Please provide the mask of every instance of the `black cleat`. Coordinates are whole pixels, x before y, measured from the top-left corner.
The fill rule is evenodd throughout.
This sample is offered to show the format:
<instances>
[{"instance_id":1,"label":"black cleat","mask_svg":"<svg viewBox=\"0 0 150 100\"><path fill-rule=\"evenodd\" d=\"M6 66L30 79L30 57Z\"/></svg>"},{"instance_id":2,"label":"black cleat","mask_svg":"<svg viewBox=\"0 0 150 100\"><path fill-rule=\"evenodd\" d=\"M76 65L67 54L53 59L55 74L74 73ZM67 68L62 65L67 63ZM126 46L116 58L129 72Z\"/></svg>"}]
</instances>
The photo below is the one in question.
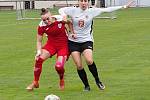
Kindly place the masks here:
<instances>
[{"instance_id":1,"label":"black cleat","mask_svg":"<svg viewBox=\"0 0 150 100\"><path fill-rule=\"evenodd\" d=\"M90 86L85 86L84 89L84 91L90 91Z\"/></svg>"},{"instance_id":2,"label":"black cleat","mask_svg":"<svg viewBox=\"0 0 150 100\"><path fill-rule=\"evenodd\" d=\"M101 82L98 82L96 83L98 87L100 90L104 90L105 89L105 85Z\"/></svg>"}]
</instances>

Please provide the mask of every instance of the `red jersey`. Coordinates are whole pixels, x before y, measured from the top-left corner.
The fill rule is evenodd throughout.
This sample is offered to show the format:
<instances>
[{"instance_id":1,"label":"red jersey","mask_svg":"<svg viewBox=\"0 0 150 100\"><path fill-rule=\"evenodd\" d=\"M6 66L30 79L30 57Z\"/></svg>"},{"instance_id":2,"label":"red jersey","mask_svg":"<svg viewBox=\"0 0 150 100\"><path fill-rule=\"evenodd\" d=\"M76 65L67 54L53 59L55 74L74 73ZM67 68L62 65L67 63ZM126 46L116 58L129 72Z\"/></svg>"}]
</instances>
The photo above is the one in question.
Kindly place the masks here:
<instances>
[{"instance_id":1,"label":"red jersey","mask_svg":"<svg viewBox=\"0 0 150 100\"><path fill-rule=\"evenodd\" d=\"M45 32L47 35L48 39L47 43L43 46L43 49L47 50L50 54L52 56L56 54L57 52L57 56L68 56L68 41L65 25L65 23L61 21L57 21L51 24L52 25L47 25L43 23L43 22L42 20L38 27L38 34L42 36Z\"/></svg>"},{"instance_id":2,"label":"red jersey","mask_svg":"<svg viewBox=\"0 0 150 100\"><path fill-rule=\"evenodd\" d=\"M65 25L65 23L61 21L56 21L50 25L46 25L42 23L42 20L38 28L38 34L40 35L44 35L42 34L46 33L48 38L48 42L62 44L67 42L68 41Z\"/></svg>"}]
</instances>

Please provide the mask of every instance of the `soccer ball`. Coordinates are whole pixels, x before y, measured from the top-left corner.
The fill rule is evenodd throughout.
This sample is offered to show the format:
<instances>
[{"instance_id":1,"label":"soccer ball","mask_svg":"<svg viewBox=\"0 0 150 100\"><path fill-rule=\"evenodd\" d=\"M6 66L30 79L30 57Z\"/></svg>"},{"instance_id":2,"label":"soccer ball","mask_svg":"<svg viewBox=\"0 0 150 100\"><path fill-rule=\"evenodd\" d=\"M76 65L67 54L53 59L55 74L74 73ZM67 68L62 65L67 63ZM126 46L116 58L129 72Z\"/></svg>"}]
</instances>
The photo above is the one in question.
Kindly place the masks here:
<instances>
[{"instance_id":1,"label":"soccer ball","mask_svg":"<svg viewBox=\"0 0 150 100\"><path fill-rule=\"evenodd\" d=\"M46 96L44 100L59 100L61 99L57 96L53 94L49 94L51 95Z\"/></svg>"}]
</instances>

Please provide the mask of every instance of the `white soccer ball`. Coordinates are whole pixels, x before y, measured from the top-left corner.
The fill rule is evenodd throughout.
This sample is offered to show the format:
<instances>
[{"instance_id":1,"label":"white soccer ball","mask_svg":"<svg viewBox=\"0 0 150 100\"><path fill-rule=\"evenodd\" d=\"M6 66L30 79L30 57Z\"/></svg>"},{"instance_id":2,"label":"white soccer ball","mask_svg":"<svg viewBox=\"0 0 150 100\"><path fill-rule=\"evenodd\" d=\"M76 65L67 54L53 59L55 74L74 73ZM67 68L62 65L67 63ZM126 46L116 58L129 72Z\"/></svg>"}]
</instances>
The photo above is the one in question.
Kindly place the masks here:
<instances>
[{"instance_id":1,"label":"white soccer ball","mask_svg":"<svg viewBox=\"0 0 150 100\"><path fill-rule=\"evenodd\" d=\"M61 99L57 96L53 94L49 94L51 95L46 96L44 100L59 100Z\"/></svg>"}]
</instances>

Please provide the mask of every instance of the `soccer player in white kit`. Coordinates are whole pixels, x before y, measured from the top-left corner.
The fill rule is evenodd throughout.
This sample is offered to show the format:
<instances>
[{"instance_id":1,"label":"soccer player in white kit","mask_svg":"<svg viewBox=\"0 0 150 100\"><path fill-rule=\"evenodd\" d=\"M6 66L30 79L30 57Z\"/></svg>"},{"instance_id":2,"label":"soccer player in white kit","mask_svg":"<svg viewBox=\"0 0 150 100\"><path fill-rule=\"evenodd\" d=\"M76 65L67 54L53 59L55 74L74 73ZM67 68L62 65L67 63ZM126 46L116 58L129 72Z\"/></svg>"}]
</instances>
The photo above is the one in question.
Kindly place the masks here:
<instances>
[{"instance_id":1,"label":"soccer player in white kit","mask_svg":"<svg viewBox=\"0 0 150 100\"><path fill-rule=\"evenodd\" d=\"M90 86L88 82L87 76L83 66L82 67L82 63L81 54L82 54L87 64L90 71L95 79L95 81L97 85L100 90L104 90L105 86L100 79L98 75L98 73L96 65L93 60L93 56L92 52L93 48L93 41L94 43L93 36L93 28L92 30L93 22L93 18L99 15L104 12L111 12L117 10L126 8L130 6L132 2L128 3L128 4L123 6L119 6L104 8L97 8L95 7L89 8L89 5L88 0L79 0L79 7L67 7L61 8L60 7L59 12L62 16L66 17L67 15L71 17L74 32L69 37L69 49L71 53L73 59L77 67L77 71L79 76L83 83L85 87L84 88L85 91L90 91ZM74 38L71 37L76 37Z\"/></svg>"}]
</instances>

